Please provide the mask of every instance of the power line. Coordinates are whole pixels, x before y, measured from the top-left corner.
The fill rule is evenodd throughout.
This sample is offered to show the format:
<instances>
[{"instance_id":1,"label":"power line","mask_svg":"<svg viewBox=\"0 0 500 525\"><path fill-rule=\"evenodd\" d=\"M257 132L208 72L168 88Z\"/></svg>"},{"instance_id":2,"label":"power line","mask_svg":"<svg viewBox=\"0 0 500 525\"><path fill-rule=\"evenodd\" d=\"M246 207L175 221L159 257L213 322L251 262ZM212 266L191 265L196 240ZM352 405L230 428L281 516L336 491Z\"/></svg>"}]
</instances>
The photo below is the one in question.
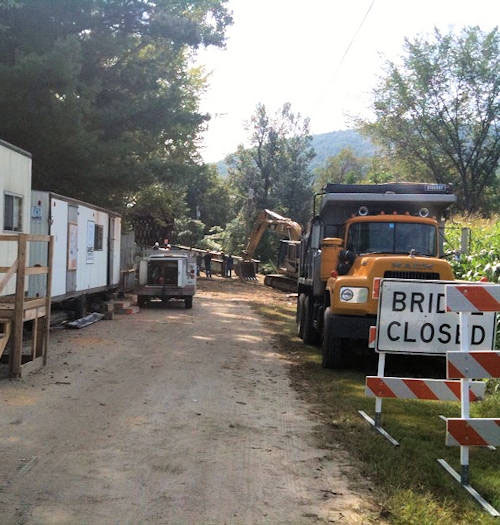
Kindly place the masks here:
<instances>
[{"instance_id":1,"label":"power line","mask_svg":"<svg viewBox=\"0 0 500 525\"><path fill-rule=\"evenodd\" d=\"M337 74L353 44L355 40L359 34L369 14L373 7L375 0L372 1L367 10L357 29L347 47L337 67L335 72L334 77L335 78Z\"/></svg>"},{"instance_id":2,"label":"power line","mask_svg":"<svg viewBox=\"0 0 500 525\"><path fill-rule=\"evenodd\" d=\"M345 59L359 34L369 15L375 3L375 0L372 0L361 21L349 43L346 48L331 78L331 82L327 83L326 89L320 97L318 97L318 105L322 103L326 95L330 88L330 86L335 80L343 64Z\"/></svg>"}]
</instances>

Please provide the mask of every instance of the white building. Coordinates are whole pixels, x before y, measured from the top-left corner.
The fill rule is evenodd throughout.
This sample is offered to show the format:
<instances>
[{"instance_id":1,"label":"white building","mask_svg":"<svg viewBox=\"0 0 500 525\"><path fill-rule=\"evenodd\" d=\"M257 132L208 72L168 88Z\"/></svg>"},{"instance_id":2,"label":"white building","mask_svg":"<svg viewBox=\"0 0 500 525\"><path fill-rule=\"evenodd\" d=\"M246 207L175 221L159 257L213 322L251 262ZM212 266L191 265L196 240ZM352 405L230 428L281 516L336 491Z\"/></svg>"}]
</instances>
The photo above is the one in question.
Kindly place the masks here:
<instances>
[{"instance_id":1,"label":"white building","mask_svg":"<svg viewBox=\"0 0 500 525\"><path fill-rule=\"evenodd\" d=\"M120 260L121 216L109 210L71 198L48 192L33 190L31 196L31 234L54 235L53 271L51 297L54 302L62 301L80 296L98 293L118 287L120 280ZM47 247L45 243L32 242L30 249L30 262L32 266L38 264L43 265L47 255ZM45 280L38 276L30 276L28 297L45 296Z\"/></svg>"},{"instance_id":2,"label":"white building","mask_svg":"<svg viewBox=\"0 0 500 525\"><path fill-rule=\"evenodd\" d=\"M8 234L29 233L30 229L31 185L31 175L32 163L31 154L7 142L0 140L0 231L2 235ZM0 242L0 266L11 266L17 257L17 243ZM0 295L6 295L14 293L15 287L15 277L10 282Z\"/></svg>"}]
</instances>

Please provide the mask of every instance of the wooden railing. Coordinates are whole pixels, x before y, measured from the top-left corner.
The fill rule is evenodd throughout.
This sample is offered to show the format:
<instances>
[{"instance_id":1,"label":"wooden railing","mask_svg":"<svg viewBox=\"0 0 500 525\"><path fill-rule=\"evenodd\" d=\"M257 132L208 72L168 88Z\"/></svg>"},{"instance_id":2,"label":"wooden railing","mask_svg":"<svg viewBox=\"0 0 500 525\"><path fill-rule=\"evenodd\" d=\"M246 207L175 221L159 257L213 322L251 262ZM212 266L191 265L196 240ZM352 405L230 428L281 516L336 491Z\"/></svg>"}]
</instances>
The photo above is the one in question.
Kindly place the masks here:
<instances>
[{"instance_id":1,"label":"wooden railing","mask_svg":"<svg viewBox=\"0 0 500 525\"><path fill-rule=\"evenodd\" d=\"M6 325L8 320L12 325L11 335L13 340L10 346L9 365L9 376L14 377L20 377L24 371L37 366L42 366L46 364L49 341L50 325L52 270L52 265L54 241L52 236L44 235L32 235L20 233L9 235L0 235L0 243L7 242L17 242L17 257L11 266L5 267L0 267L0 274L5 274L0 281L0 295L15 274L16 276L15 295L7 296L0 296L0 317ZM25 297L26 279L30 275L47 275L47 296L30 299ZM25 266L29 257L28 248L28 242L48 242L48 253L46 266ZM23 327L25 321L33 321L33 331L31 361L23 365L22 361L23 351Z\"/></svg>"}]
</instances>

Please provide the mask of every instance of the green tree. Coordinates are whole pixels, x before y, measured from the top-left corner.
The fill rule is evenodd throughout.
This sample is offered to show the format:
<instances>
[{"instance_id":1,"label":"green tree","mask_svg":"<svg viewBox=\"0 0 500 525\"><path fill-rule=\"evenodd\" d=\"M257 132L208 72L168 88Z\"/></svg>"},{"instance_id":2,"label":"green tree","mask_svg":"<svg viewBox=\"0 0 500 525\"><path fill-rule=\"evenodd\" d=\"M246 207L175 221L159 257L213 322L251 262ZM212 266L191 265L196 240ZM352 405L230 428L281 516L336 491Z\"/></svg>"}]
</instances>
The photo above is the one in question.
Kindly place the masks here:
<instances>
[{"instance_id":1,"label":"green tree","mask_svg":"<svg viewBox=\"0 0 500 525\"><path fill-rule=\"evenodd\" d=\"M181 179L191 175L197 162L196 137L207 117L198 111L198 97L204 83L201 71L190 66L191 56L199 46L223 45L225 28L231 21L224 4L226 0L77 0L39 0L31 2L0 1L0 137L33 152L33 186L119 207L132 198L139 189L154 183L176 184Z\"/></svg>"},{"instance_id":2,"label":"green tree","mask_svg":"<svg viewBox=\"0 0 500 525\"><path fill-rule=\"evenodd\" d=\"M173 240L177 243L181 245L192 247L198 246L200 242L204 237L205 225L204 223L198 220L186 217L175 218L175 232Z\"/></svg>"},{"instance_id":3,"label":"green tree","mask_svg":"<svg viewBox=\"0 0 500 525\"><path fill-rule=\"evenodd\" d=\"M328 158L324 166L315 170L315 176L314 187L316 191L320 191L327 183L348 184L355 184L361 182L368 170L369 164L369 159L359 157L349 148L344 148L336 155Z\"/></svg>"},{"instance_id":4,"label":"green tree","mask_svg":"<svg viewBox=\"0 0 500 525\"><path fill-rule=\"evenodd\" d=\"M458 194L460 208L469 213L488 210L487 196L493 194L498 200L498 179L496 175L500 153L499 112L500 96L499 57L499 34L497 28L486 34L476 27L467 27L458 34L442 34L436 30L433 39L418 38L405 41L405 51L400 64L388 62L386 73L375 90L373 106L376 117L374 122L364 122L364 131L391 157L398 159L414 171L414 177L432 179L439 183L453 183Z\"/></svg>"},{"instance_id":5,"label":"green tree","mask_svg":"<svg viewBox=\"0 0 500 525\"><path fill-rule=\"evenodd\" d=\"M291 106L287 102L271 117L263 104L259 104L249 123L250 139L250 148L239 146L236 153L227 158L229 176L236 192L238 209L247 207L248 218L252 218L256 211L266 208L276 209L300 222L306 221L308 207L312 197L311 188L312 175L308 164L314 156L309 129L309 121L291 111Z\"/></svg>"},{"instance_id":6,"label":"green tree","mask_svg":"<svg viewBox=\"0 0 500 525\"><path fill-rule=\"evenodd\" d=\"M203 165L198 168L196 173L186 179L186 202L190 210L190 216L202 220L206 227L206 232L215 226L223 227L231 219L235 217L232 209L230 191L228 180L221 177L218 173L215 165Z\"/></svg>"}]
</instances>

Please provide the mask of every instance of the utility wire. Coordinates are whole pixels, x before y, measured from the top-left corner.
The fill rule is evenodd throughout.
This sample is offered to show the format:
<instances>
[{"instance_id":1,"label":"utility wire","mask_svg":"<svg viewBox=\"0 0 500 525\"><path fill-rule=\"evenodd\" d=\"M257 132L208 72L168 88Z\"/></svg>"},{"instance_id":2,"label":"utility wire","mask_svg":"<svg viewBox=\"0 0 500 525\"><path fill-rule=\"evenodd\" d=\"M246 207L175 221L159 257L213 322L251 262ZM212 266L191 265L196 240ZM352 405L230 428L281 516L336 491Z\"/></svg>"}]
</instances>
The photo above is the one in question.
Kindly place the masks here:
<instances>
[{"instance_id":1,"label":"utility wire","mask_svg":"<svg viewBox=\"0 0 500 525\"><path fill-rule=\"evenodd\" d=\"M351 48L359 34L369 15L374 5L375 1L376 0L372 0L359 25L352 37L343 54L331 78L331 83L334 82ZM324 99L326 95L326 91L318 98L318 104L320 104Z\"/></svg>"},{"instance_id":2,"label":"utility wire","mask_svg":"<svg viewBox=\"0 0 500 525\"><path fill-rule=\"evenodd\" d=\"M334 78L335 78L343 63L354 42L359 34L369 14L373 7L375 0L372 1L367 10L357 29L347 47L336 69L334 74Z\"/></svg>"}]
</instances>

